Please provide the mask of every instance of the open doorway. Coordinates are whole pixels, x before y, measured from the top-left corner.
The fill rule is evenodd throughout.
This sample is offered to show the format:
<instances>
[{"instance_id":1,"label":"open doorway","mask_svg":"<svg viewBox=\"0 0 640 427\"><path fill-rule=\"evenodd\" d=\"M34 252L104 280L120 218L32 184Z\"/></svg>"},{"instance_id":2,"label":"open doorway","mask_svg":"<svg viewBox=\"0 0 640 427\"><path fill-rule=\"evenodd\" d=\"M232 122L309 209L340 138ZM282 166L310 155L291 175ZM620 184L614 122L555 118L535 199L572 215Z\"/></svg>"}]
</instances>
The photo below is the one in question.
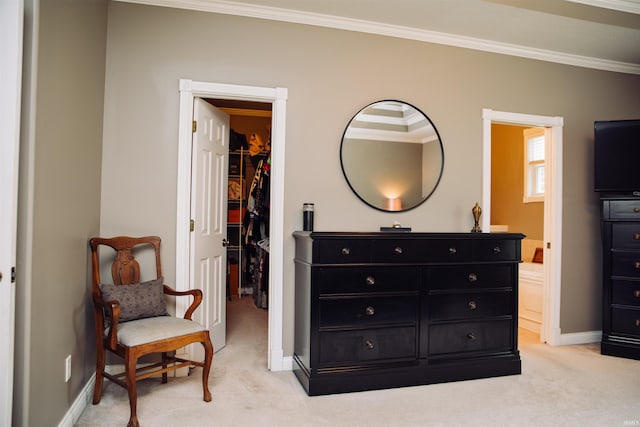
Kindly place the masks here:
<instances>
[{"instance_id":1,"label":"open doorway","mask_svg":"<svg viewBox=\"0 0 640 427\"><path fill-rule=\"evenodd\" d=\"M283 264L284 212L285 125L287 90L283 88L270 88L202 82L181 79L179 83L180 95L180 114L179 123L176 234L176 286L178 290L186 290L192 288L191 272L193 268L193 256L189 229L190 213L191 173L191 145L193 114L193 103L195 98L210 99L219 99L269 103L272 109L271 136L272 141L271 154L272 167L270 196L271 210L269 223L270 237L269 287L268 302L268 336L267 365L270 370L290 369L291 361L285 361L283 356L282 331L283 303ZM176 305L176 314L183 314L187 307ZM226 299L226 292L215 297Z\"/></svg>"},{"instance_id":2,"label":"open doorway","mask_svg":"<svg viewBox=\"0 0 640 427\"><path fill-rule=\"evenodd\" d=\"M509 124L491 123L491 198L490 215L492 232L520 232L525 235L521 247L521 258L523 262L519 265L518 322L521 342L539 342L543 319L544 261L543 253L544 241L544 187L546 128L541 128Z\"/></svg>"},{"instance_id":3,"label":"open doorway","mask_svg":"<svg viewBox=\"0 0 640 427\"><path fill-rule=\"evenodd\" d=\"M561 232L562 220L562 133L563 119L559 117L540 116L516 113L501 112L483 109L483 208L486 214L482 220L482 229L491 230L492 180L492 125L497 124L513 125L531 128L546 128L545 156L543 226L542 251L544 261L542 275L543 282L542 289L542 311L540 331L540 341L555 345L560 344L560 285L562 236ZM522 144L522 138L517 143Z\"/></svg>"},{"instance_id":4,"label":"open doorway","mask_svg":"<svg viewBox=\"0 0 640 427\"><path fill-rule=\"evenodd\" d=\"M208 98L204 100L229 116L228 172L226 185L228 189L227 206L226 242L227 262L226 293L226 334L234 337L243 336L242 331L249 332L263 331L265 336L256 336L252 339L265 343L261 348L266 348L268 316L250 313L252 309L268 310L270 247L270 197L272 103L226 99ZM254 324L245 322L249 317L255 320Z\"/></svg>"}]
</instances>

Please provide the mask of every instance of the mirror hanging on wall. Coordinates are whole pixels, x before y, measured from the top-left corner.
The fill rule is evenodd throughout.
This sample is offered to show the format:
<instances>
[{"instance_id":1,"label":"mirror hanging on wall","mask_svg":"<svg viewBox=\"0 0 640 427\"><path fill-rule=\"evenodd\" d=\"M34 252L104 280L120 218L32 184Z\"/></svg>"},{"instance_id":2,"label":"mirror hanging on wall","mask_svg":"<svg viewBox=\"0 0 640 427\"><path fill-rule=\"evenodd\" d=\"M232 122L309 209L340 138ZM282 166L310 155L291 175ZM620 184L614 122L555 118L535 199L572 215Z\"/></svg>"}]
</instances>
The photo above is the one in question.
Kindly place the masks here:
<instances>
[{"instance_id":1,"label":"mirror hanging on wall","mask_svg":"<svg viewBox=\"0 0 640 427\"><path fill-rule=\"evenodd\" d=\"M414 208L426 201L436 188L441 178L444 162L442 142L436 128L427 116L417 108L405 102L394 100L383 100L368 105L355 114L345 129L342 140L340 153L342 170L348 184L355 194L368 205L378 210L390 212L406 211Z\"/></svg>"}]
</instances>

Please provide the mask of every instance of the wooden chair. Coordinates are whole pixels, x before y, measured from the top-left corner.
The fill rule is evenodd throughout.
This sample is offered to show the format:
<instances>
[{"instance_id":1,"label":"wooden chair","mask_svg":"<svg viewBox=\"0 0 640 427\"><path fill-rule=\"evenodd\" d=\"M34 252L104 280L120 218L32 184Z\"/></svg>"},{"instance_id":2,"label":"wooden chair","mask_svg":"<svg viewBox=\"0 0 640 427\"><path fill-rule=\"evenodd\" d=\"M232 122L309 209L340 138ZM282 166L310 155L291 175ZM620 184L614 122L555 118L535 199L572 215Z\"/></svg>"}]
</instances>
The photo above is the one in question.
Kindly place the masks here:
<instances>
[{"instance_id":1,"label":"wooden chair","mask_svg":"<svg viewBox=\"0 0 640 427\"><path fill-rule=\"evenodd\" d=\"M101 399L104 377L128 390L130 409L129 427L139 427L137 416L137 400L136 381L162 373L162 383L167 383L167 373L183 367L198 366L203 368L202 383L205 402L211 401L211 394L208 387L208 378L213 357L213 346L207 329L190 318L203 299L201 289L178 292L163 283L160 255L160 237L136 237L90 238L92 266L93 300L95 319L97 350L96 375L93 404L98 404ZM133 255L133 248L150 246L155 250L156 280L140 283L140 267ZM183 318L171 317L166 313L165 294L175 296L191 295L194 299ZM116 252L111 269L113 284L101 282L99 246L109 246ZM192 361L169 355L173 351L192 343L200 343L204 346L205 354L204 362ZM124 358L125 371L117 374L105 373L105 349ZM139 357L151 353L161 353L161 361L141 368L136 368Z\"/></svg>"}]
</instances>

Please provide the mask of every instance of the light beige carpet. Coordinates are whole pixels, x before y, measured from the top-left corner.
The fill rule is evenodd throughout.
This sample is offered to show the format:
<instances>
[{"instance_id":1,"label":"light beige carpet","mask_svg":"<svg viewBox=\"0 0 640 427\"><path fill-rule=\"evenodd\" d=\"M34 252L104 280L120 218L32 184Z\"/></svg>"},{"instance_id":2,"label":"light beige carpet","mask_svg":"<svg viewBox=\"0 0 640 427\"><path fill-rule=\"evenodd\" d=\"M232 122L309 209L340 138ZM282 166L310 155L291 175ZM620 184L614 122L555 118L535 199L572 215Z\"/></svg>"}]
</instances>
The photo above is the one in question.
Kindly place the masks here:
<instances>
[{"instance_id":1,"label":"light beige carpet","mask_svg":"<svg viewBox=\"0 0 640 427\"><path fill-rule=\"evenodd\" d=\"M523 369L522 375L385 390L314 397L307 396L292 372L271 372L266 369L267 335L267 312L254 306L249 296L227 303L228 317L227 346L215 354L210 382L213 398L211 403L203 402L199 368L190 377L171 379L163 386L156 378L139 382L138 416L142 426L328 426L332 427L353 426L373 427L384 426L618 426L640 425L640 361L603 356L599 354L599 344L553 347L538 343L534 335L521 332L520 345ZM76 426L126 426L129 410L126 390L106 381L101 404L87 406Z\"/></svg>"}]
</instances>

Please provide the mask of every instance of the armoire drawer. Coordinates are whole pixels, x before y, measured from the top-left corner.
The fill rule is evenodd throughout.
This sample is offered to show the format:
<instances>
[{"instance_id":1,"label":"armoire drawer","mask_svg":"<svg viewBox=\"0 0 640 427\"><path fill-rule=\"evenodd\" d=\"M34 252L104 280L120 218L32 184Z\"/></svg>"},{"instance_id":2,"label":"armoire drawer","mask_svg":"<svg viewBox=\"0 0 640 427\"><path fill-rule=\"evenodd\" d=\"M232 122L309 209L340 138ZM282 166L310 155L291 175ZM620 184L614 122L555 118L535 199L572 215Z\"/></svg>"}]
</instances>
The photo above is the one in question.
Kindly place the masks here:
<instances>
[{"instance_id":1,"label":"armoire drawer","mask_svg":"<svg viewBox=\"0 0 640 427\"><path fill-rule=\"evenodd\" d=\"M497 292L469 293L442 294L430 295L428 307L429 319L433 321L461 319L475 319L488 317L509 316L513 314L513 293L510 291L501 291Z\"/></svg>"},{"instance_id":2,"label":"armoire drawer","mask_svg":"<svg viewBox=\"0 0 640 427\"><path fill-rule=\"evenodd\" d=\"M611 326L612 334L616 334L616 333L635 336L640 338L640 309L634 309L612 308L611 313Z\"/></svg>"},{"instance_id":3,"label":"armoire drawer","mask_svg":"<svg viewBox=\"0 0 640 427\"><path fill-rule=\"evenodd\" d=\"M611 223L612 237L612 248L617 249L621 249L640 250L640 222L636 223Z\"/></svg>"},{"instance_id":4,"label":"armoire drawer","mask_svg":"<svg viewBox=\"0 0 640 427\"><path fill-rule=\"evenodd\" d=\"M498 264L496 265L468 265L452 267L436 267L429 269L427 284L428 289L477 289L496 288L513 287L514 273L513 266L509 264Z\"/></svg>"},{"instance_id":5,"label":"armoire drawer","mask_svg":"<svg viewBox=\"0 0 640 427\"><path fill-rule=\"evenodd\" d=\"M356 364L364 362L405 359L413 359L417 358L416 335L416 327L399 327L397 328L361 329L342 331L332 331L320 332L319 363L323 365L350 363Z\"/></svg>"},{"instance_id":6,"label":"armoire drawer","mask_svg":"<svg viewBox=\"0 0 640 427\"><path fill-rule=\"evenodd\" d=\"M418 287L418 277L419 269L414 267L317 267L317 278L319 285L320 295L362 293L393 292L402 292L417 291Z\"/></svg>"},{"instance_id":7,"label":"armoire drawer","mask_svg":"<svg viewBox=\"0 0 640 427\"><path fill-rule=\"evenodd\" d=\"M497 320L493 321L482 321L447 323L431 325L429 329L429 355L435 356L449 354L473 352L496 352L512 350L513 342L513 324L511 320Z\"/></svg>"},{"instance_id":8,"label":"armoire drawer","mask_svg":"<svg viewBox=\"0 0 640 427\"><path fill-rule=\"evenodd\" d=\"M345 298L320 298L320 328L356 326L371 326L398 323L417 323L418 299L413 295L408 296L397 296Z\"/></svg>"},{"instance_id":9,"label":"armoire drawer","mask_svg":"<svg viewBox=\"0 0 640 427\"><path fill-rule=\"evenodd\" d=\"M640 308L640 281L612 280L612 303L622 305L636 306Z\"/></svg>"},{"instance_id":10,"label":"armoire drawer","mask_svg":"<svg viewBox=\"0 0 640 427\"><path fill-rule=\"evenodd\" d=\"M611 200L609 203L609 219L636 220L640 220L640 200Z\"/></svg>"},{"instance_id":11,"label":"armoire drawer","mask_svg":"<svg viewBox=\"0 0 640 427\"><path fill-rule=\"evenodd\" d=\"M640 278L640 252L636 253L616 252L612 252L612 270L611 274L614 276L618 276L636 278L636 277Z\"/></svg>"}]
</instances>

